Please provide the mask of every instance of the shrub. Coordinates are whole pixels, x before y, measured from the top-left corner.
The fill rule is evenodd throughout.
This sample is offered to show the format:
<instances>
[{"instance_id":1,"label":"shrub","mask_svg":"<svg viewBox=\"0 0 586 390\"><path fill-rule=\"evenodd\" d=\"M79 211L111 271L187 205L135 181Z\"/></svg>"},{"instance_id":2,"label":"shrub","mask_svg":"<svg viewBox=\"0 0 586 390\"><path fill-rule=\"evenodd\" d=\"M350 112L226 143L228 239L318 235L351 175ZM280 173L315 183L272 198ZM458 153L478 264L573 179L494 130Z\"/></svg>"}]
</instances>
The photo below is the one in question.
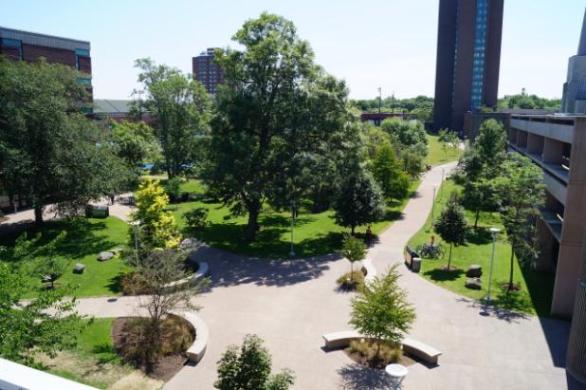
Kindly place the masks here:
<instances>
[{"instance_id":1,"label":"shrub","mask_svg":"<svg viewBox=\"0 0 586 390\"><path fill-rule=\"evenodd\" d=\"M360 270L352 271L352 275L350 272L346 273L337 279L337 282L340 287L341 288L349 290L363 291L365 279L364 273Z\"/></svg>"},{"instance_id":2,"label":"shrub","mask_svg":"<svg viewBox=\"0 0 586 390\"><path fill-rule=\"evenodd\" d=\"M165 190L171 201L172 202L178 202L181 198L181 185L182 181L179 177L175 177L171 179L170 179L166 182L164 186Z\"/></svg>"},{"instance_id":3,"label":"shrub","mask_svg":"<svg viewBox=\"0 0 586 390\"><path fill-rule=\"evenodd\" d=\"M188 227L192 230L200 230L204 229L207 224L208 210L202 207L198 207L184 214L184 218Z\"/></svg>"},{"instance_id":4,"label":"shrub","mask_svg":"<svg viewBox=\"0 0 586 390\"><path fill-rule=\"evenodd\" d=\"M352 340L347 350L351 354L356 354L360 356L362 362L367 364L372 367L378 367L382 368L389 364L401 362L402 352L400 347L398 344L390 343L381 343L380 346L376 343L370 340L360 339L362 340Z\"/></svg>"},{"instance_id":5,"label":"shrub","mask_svg":"<svg viewBox=\"0 0 586 390\"><path fill-rule=\"evenodd\" d=\"M130 272L125 274L121 276L120 286L122 291L124 295L140 295L149 294L148 287L138 275L134 272Z\"/></svg>"}]
</instances>

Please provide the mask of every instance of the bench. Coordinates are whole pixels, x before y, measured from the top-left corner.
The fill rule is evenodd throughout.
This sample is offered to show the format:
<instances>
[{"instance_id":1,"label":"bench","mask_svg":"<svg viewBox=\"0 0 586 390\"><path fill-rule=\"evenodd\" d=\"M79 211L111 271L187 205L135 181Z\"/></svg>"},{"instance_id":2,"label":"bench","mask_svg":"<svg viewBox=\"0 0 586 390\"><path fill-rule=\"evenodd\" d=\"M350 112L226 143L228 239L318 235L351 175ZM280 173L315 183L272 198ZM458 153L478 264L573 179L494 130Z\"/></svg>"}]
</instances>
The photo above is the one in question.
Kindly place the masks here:
<instances>
[{"instance_id":1,"label":"bench","mask_svg":"<svg viewBox=\"0 0 586 390\"><path fill-rule=\"evenodd\" d=\"M365 337L356 331L340 331L326 334L322 336L325 344L324 347L329 349L333 349L342 348L348 346L352 340L361 339Z\"/></svg>"},{"instance_id":2,"label":"bench","mask_svg":"<svg viewBox=\"0 0 586 390\"><path fill-rule=\"evenodd\" d=\"M204 357L209 339L209 330L205 322L196 314L189 312L174 312L173 314L180 316L189 322L195 329L196 333L196 337L193 344L186 351L187 356L192 363L197 363Z\"/></svg>"},{"instance_id":3,"label":"bench","mask_svg":"<svg viewBox=\"0 0 586 390\"><path fill-rule=\"evenodd\" d=\"M432 364L437 365L439 357L442 353L438 350L428 345L416 340L409 338L403 338L402 345L403 351L410 355L414 356L428 363Z\"/></svg>"}]
</instances>

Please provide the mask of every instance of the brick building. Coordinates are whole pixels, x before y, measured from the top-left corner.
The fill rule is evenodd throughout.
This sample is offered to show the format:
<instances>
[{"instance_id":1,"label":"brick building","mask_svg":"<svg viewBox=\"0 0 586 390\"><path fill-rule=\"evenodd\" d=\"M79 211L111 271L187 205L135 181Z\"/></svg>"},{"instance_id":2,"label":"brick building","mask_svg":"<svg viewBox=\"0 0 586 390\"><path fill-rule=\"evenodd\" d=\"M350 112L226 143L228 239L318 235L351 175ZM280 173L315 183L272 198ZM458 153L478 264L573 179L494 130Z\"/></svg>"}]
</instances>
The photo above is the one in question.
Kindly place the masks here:
<instances>
[{"instance_id":1,"label":"brick building","mask_svg":"<svg viewBox=\"0 0 586 390\"><path fill-rule=\"evenodd\" d=\"M206 52L202 52L199 56L193 57L192 62L192 71L194 79L203 84L209 94L215 94L217 90L217 85L224 82L224 73L222 69L215 61L214 56L215 48L208 48Z\"/></svg>"},{"instance_id":2,"label":"brick building","mask_svg":"<svg viewBox=\"0 0 586 390\"><path fill-rule=\"evenodd\" d=\"M91 96L92 90L92 71L90 51L90 42L71 39L0 27L0 54L12 59L33 62L38 60L39 58L44 57L48 63L56 63L66 65L76 69L84 75L80 77L79 82L86 86Z\"/></svg>"}]
</instances>

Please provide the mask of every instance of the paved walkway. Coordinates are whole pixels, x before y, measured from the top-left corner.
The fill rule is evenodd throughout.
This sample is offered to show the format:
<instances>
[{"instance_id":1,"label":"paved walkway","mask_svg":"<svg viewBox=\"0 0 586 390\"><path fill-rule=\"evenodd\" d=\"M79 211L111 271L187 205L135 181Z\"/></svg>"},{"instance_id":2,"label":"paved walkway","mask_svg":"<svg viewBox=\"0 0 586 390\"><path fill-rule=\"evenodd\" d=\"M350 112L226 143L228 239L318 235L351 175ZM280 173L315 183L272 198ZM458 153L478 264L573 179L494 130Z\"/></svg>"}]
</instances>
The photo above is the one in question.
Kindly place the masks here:
<instances>
[{"instance_id":1,"label":"paved walkway","mask_svg":"<svg viewBox=\"0 0 586 390\"><path fill-rule=\"evenodd\" d=\"M212 389L216 376L216 363L229 344L240 344L246 334L255 333L264 339L272 354L274 369L291 368L296 374L295 389L383 389L383 374L356 366L340 351L326 353L321 349L323 333L348 329L351 295L336 291L335 279L349 268L348 262L333 255L314 259L279 262L249 259L212 248L202 248L195 256L209 263L213 280L210 290L195 299L202 308L199 314L210 327L210 342L204 359L196 366L187 366L165 385L166 389ZM439 367L412 366L405 382L405 389L564 389L568 387L564 366L565 347L569 326L566 322L518 316L507 313L491 313L487 316L480 314L484 311L473 302L434 285L401 267L401 283L409 292L409 299L416 305L418 317L411 335L443 351ZM370 250L367 261L380 273L393 264L402 262L402 249L410 237L423 225L431 209L433 189L441 183L443 169L446 175L454 164L433 168L424 176L416 198L410 201L405 210L405 218L397 221L381 235L380 243ZM82 299L79 304L79 312L105 317L138 314L137 299L130 297L108 302L108 298Z\"/></svg>"}]
</instances>

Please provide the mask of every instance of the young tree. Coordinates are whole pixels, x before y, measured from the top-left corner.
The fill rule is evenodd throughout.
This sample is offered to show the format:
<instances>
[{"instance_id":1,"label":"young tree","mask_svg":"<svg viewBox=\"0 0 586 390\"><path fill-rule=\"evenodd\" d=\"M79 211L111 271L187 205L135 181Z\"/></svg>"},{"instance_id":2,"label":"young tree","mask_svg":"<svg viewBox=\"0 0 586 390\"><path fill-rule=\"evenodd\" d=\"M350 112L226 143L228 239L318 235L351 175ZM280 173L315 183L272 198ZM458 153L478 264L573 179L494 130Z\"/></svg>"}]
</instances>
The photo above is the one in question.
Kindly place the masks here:
<instances>
[{"instance_id":1,"label":"young tree","mask_svg":"<svg viewBox=\"0 0 586 390\"><path fill-rule=\"evenodd\" d=\"M263 342L257 335L247 335L241 347L234 345L230 346L218 362L218 379L213 386L220 390L286 390L294 384L294 377L292 372L286 369L275 375L271 375L271 356L265 347L262 346Z\"/></svg>"},{"instance_id":2,"label":"young tree","mask_svg":"<svg viewBox=\"0 0 586 390\"><path fill-rule=\"evenodd\" d=\"M475 211L474 229L477 229L479 217L481 211L495 211L498 206L498 198L495 181L482 178L480 178L475 181L467 181L464 186L462 202L467 208Z\"/></svg>"},{"instance_id":3,"label":"young tree","mask_svg":"<svg viewBox=\"0 0 586 390\"><path fill-rule=\"evenodd\" d=\"M395 152L389 143L382 145L377 151L375 159L372 164L372 169L374 177L379 185L385 197L397 199L403 199L408 195L409 189L409 178L401 168L396 157Z\"/></svg>"},{"instance_id":4,"label":"young tree","mask_svg":"<svg viewBox=\"0 0 586 390\"><path fill-rule=\"evenodd\" d=\"M34 350L54 356L58 351L75 346L77 335L81 328L80 317L74 313L74 299L64 297L70 291L63 289L54 289L46 291L38 291L31 300L27 277L17 268L11 264L0 262L0 356L7 359L28 364L33 363L34 355L30 352Z\"/></svg>"},{"instance_id":5,"label":"young tree","mask_svg":"<svg viewBox=\"0 0 586 390\"><path fill-rule=\"evenodd\" d=\"M354 235L356 226L367 224L375 222L384 215L384 202L382 193L371 174L362 168L358 168L358 171L342 179L334 205L336 223L342 226L351 228L351 234Z\"/></svg>"},{"instance_id":6,"label":"young tree","mask_svg":"<svg viewBox=\"0 0 586 390\"><path fill-rule=\"evenodd\" d=\"M446 269L450 271L451 267L452 247L460 245L464 243L467 229L467 222L465 217L463 208L459 204L456 194L452 194L446 206L442 212L439 218L434 224L434 228L441 238L450 245L448 264Z\"/></svg>"},{"instance_id":7,"label":"young tree","mask_svg":"<svg viewBox=\"0 0 586 390\"><path fill-rule=\"evenodd\" d=\"M167 172L169 178L176 176L185 166L200 162L198 157L202 154L205 144L205 140L209 134L209 121L211 113L211 102L204 87L200 83L176 69L163 65L157 65L150 58L136 60L136 66L141 72L138 80L143 86L142 92L147 99L135 101L136 109L148 111L155 119L155 130L161 146Z\"/></svg>"},{"instance_id":8,"label":"young tree","mask_svg":"<svg viewBox=\"0 0 586 390\"><path fill-rule=\"evenodd\" d=\"M137 283L143 286L147 294L142 298L141 306L145 308L149 315L146 321L140 323L141 327L139 338L135 340L139 347L132 350L139 350L139 359L145 366L148 372L152 371L162 354L163 336L163 322L172 311L178 309L196 309L191 300L207 282L206 280L191 281L187 283L172 284L189 276L185 262L186 253L172 249L154 251L144 258L134 262L135 268L134 277Z\"/></svg>"},{"instance_id":9,"label":"young tree","mask_svg":"<svg viewBox=\"0 0 586 390\"><path fill-rule=\"evenodd\" d=\"M212 126L212 136L208 155L210 160L204 178L211 191L231 207L235 214L248 214L246 238L254 241L258 227L258 218L264 202L268 201L279 208L290 205L307 185L303 171L316 166L317 156L329 149L328 144L346 125L349 119L346 108L347 90L344 83L329 76L314 63L314 56L309 44L298 37L293 23L279 16L263 13L259 18L247 21L233 38L244 50L228 50L217 52L216 59L224 71L225 83L217 93L217 114Z\"/></svg>"},{"instance_id":10,"label":"young tree","mask_svg":"<svg viewBox=\"0 0 586 390\"><path fill-rule=\"evenodd\" d=\"M342 254L350 263L351 267L350 276L352 282L353 280L353 266L354 262L360 261L364 259L366 255L366 245L363 240L352 236L347 236L344 240L342 248Z\"/></svg>"},{"instance_id":11,"label":"young tree","mask_svg":"<svg viewBox=\"0 0 586 390\"><path fill-rule=\"evenodd\" d=\"M415 319L415 311L413 307L407 300L407 292L398 285L399 276L396 265L390 269L386 275L377 277L365 287L363 293L353 298L350 324L366 336L375 340L378 346L377 355L379 355L381 343L392 343L399 344L404 336L410 329Z\"/></svg>"},{"instance_id":12,"label":"young tree","mask_svg":"<svg viewBox=\"0 0 586 390\"><path fill-rule=\"evenodd\" d=\"M501 217L507 234L507 238L511 246L510 266L508 291L514 290L514 259L516 254L522 265L534 261L538 255L538 247L536 243L536 221L539 214L539 208L543 205L545 197L542 171L527 158L512 152L502 166L502 176L497 179L497 183L501 205Z\"/></svg>"},{"instance_id":13,"label":"young tree","mask_svg":"<svg viewBox=\"0 0 586 390\"><path fill-rule=\"evenodd\" d=\"M148 252L154 248L175 248L180 244L181 236L177 227L175 219L172 213L166 210L169 203L169 199L164 189L157 181L150 179L146 179L141 184L136 194L136 204L137 208L132 217L133 221L139 222L140 242L141 247L144 252ZM130 229L131 241L135 238L133 228Z\"/></svg>"},{"instance_id":14,"label":"young tree","mask_svg":"<svg viewBox=\"0 0 586 390\"><path fill-rule=\"evenodd\" d=\"M39 224L43 222L43 209L49 203L59 203L62 212L77 212L91 200L99 198L112 189L114 183L118 183L121 178L113 176L112 172L120 172L121 163L104 144L103 136L95 124L82 115L80 111L87 97L86 89L77 81L82 75L69 67L44 62L30 63L0 58L0 168L0 179L12 197L17 194L19 198L28 200L34 209L35 221Z\"/></svg>"},{"instance_id":15,"label":"young tree","mask_svg":"<svg viewBox=\"0 0 586 390\"><path fill-rule=\"evenodd\" d=\"M499 168L506 156L506 148L507 136L503 125L494 119L490 119L483 122L480 127L478 135L475 140L473 148L479 159L482 162L484 175L489 178L494 178L498 173Z\"/></svg>"}]
</instances>

